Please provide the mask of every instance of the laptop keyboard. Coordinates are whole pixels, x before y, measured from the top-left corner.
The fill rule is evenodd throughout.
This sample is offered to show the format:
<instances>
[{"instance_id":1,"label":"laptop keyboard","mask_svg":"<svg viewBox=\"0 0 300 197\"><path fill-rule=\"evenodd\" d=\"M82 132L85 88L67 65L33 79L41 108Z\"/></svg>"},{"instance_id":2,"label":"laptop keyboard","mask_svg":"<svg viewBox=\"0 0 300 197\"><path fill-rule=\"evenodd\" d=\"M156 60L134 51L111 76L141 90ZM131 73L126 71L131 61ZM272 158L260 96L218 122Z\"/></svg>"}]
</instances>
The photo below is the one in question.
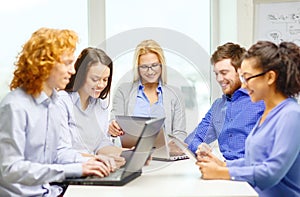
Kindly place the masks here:
<instances>
[{"instance_id":1,"label":"laptop keyboard","mask_svg":"<svg viewBox=\"0 0 300 197\"><path fill-rule=\"evenodd\" d=\"M102 178L98 176L89 176L85 179L94 180L100 179L105 180L116 180L120 179L122 174L124 170L124 168L120 168L122 169L118 169L117 171L110 173L110 175L106 177L102 177Z\"/></svg>"}]
</instances>

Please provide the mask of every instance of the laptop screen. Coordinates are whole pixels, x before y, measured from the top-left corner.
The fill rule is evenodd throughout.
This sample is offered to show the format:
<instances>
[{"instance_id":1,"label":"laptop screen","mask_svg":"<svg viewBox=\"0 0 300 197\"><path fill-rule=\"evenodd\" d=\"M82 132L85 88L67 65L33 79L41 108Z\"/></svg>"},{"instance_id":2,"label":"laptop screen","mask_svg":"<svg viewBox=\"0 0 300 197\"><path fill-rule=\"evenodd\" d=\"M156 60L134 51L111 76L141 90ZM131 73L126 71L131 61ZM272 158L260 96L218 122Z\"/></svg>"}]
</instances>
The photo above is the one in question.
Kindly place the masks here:
<instances>
[{"instance_id":1,"label":"laptop screen","mask_svg":"<svg viewBox=\"0 0 300 197\"><path fill-rule=\"evenodd\" d=\"M164 122L164 118L158 118L160 119L155 119L149 120L145 122L143 130L139 138L138 137L138 141L134 150L134 154L131 155L131 157L127 163L126 161L125 167L125 171L131 173L129 172L134 172L140 170L143 166L147 160L150 154L157 136Z\"/></svg>"},{"instance_id":2,"label":"laptop screen","mask_svg":"<svg viewBox=\"0 0 300 197\"><path fill-rule=\"evenodd\" d=\"M123 148L131 148L137 144L138 139L142 132L146 121L153 119L155 118L148 117L144 117L128 116L115 116L116 120L124 132L124 135L120 136L121 142Z\"/></svg>"}]
</instances>

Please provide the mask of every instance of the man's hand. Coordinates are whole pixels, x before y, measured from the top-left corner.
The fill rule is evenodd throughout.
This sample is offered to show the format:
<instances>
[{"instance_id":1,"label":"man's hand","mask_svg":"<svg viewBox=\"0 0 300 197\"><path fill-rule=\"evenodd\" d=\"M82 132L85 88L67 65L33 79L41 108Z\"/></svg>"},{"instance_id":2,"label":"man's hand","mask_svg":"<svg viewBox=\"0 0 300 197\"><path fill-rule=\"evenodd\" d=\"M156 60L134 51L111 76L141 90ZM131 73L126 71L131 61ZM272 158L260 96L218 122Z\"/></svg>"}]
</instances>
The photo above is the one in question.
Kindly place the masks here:
<instances>
[{"instance_id":1,"label":"man's hand","mask_svg":"<svg viewBox=\"0 0 300 197\"><path fill-rule=\"evenodd\" d=\"M110 171L111 172L115 171L117 168L116 162L115 161L113 157L101 154L99 154L95 155L96 158L103 162Z\"/></svg>"},{"instance_id":2,"label":"man's hand","mask_svg":"<svg viewBox=\"0 0 300 197\"><path fill-rule=\"evenodd\" d=\"M82 164L82 176L86 176L93 175L97 176L102 177L108 176L110 172L110 169L106 164L96 157L91 157L88 161Z\"/></svg>"},{"instance_id":3,"label":"man's hand","mask_svg":"<svg viewBox=\"0 0 300 197\"><path fill-rule=\"evenodd\" d=\"M212 151L211 147L207 144L205 143L201 143L198 147L198 149L196 151L197 157L202 158L200 157L204 157L208 155L208 153L211 153Z\"/></svg>"}]
</instances>

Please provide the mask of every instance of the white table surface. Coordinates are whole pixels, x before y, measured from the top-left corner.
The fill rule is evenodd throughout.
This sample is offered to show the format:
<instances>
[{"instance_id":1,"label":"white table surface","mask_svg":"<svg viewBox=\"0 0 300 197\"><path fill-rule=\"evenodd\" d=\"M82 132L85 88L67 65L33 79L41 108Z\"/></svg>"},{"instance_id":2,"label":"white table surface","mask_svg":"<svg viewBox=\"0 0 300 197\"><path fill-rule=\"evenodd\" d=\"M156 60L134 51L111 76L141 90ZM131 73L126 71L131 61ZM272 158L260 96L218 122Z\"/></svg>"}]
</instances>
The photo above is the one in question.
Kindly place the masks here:
<instances>
[{"instance_id":1,"label":"white table surface","mask_svg":"<svg viewBox=\"0 0 300 197\"><path fill-rule=\"evenodd\" d=\"M209 196L246 197L258 197L258 195L252 187L246 182L215 180L201 180L201 174L193 160L182 160L184 161L167 162L151 161L150 165L143 168L143 174L137 178L123 186L102 186L70 185L65 193L64 197L80 197L84 196L88 197L99 196L125 197L130 196L180 196L184 197L191 196Z\"/></svg>"}]
</instances>

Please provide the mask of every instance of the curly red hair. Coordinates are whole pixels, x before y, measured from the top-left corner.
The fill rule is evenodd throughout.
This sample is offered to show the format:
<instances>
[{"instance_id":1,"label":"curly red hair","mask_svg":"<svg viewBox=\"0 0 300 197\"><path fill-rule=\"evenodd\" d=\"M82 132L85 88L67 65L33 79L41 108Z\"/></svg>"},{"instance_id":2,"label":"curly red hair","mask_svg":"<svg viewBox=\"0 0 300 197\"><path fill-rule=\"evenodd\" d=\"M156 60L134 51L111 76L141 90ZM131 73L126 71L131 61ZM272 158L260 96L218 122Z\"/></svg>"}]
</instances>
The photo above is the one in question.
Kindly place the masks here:
<instances>
[{"instance_id":1,"label":"curly red hair","mask_svg":"<svg viewBox=\"0 0 300 197\"><path fill-rule=\"evenodd\" d=\"M52 69L54 64L61 63L61 55L68 53L75 53L76 45L78 41L78 37L76 33L72 30L62 29L41 28L33 33L31 37L24 45L21 52L19 54L15 66L17 67L14 72L14 76L10 85L11 90L15 89L19 87L23 88L26 92L26 93L31 95L36 96L40 94L43 88L43 84L48 78Z\"/></svg>"}]
</instances>

